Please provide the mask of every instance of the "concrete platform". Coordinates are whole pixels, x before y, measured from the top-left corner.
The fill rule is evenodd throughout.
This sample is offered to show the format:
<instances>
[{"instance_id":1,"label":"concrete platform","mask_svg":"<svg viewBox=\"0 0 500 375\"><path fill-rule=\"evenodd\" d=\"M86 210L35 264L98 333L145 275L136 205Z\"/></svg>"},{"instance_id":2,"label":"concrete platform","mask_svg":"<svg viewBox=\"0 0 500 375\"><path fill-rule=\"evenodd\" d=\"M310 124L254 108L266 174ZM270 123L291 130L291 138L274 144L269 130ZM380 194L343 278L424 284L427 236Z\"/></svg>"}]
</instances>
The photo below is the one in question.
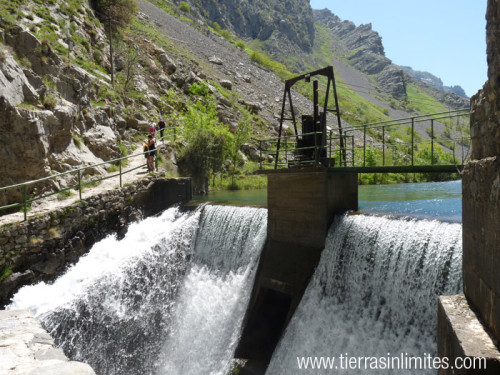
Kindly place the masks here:
<instances>
[{"instance_id":1,"label":"concrete platform","mask_svg":"<svg viewBox=\"0 0 500 375\"><path fill-rule=\"evenodd\" d=\"M79 362L69 360L61 349L55 347L52 337L45 331L37 320L33 317L29 311L23 310L0 310L0 375L95 375L95 373L89 365Z\"/></svg>"},{"instance_id":2,"label":"concrete platform","mask_svg":"<svg viewBox=\"0 0 500 375\"><path fill-rule=\"evenodd\" d=\"M473 362L475 359L474 368L468 369L459 369L455 368L441 369L438 372L439 375L470 375L474 374L491 375L496 375L500 374L500 350L496 343L485 329L483 324L478 318L476 314L471 308L465 296L462 294L453 296L443 296L439 297L438 308L438 357L448 357L451 365L454 363L455 358L470 358Z\"/></svg>"}]
</instances>

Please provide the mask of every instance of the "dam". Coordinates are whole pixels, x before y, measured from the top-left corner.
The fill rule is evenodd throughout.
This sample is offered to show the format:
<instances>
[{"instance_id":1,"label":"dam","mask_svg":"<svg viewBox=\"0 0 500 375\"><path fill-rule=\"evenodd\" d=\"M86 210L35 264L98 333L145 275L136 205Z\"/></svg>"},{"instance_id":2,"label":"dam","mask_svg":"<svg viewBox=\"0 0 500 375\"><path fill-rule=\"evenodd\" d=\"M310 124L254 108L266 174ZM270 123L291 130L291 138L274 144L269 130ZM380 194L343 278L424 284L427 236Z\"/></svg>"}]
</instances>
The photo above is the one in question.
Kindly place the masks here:
<instances>
[{"instance_id":1,"label":"dam","mask_svg":"<svg viewBox=\"0 0 500 375\"><path fill-rule=\"evenodd\" d=\"M111 236L97 243L79 262L53 283L25 287L16 294L9 309L30 309L70 358L90 364L97 374L228 374L234 368L243 373L264 373L256 359L235 355L251 342L244 330L250 319L245 313L277 296L283 307L268 315L278 317L276 350L270 349L266 374L298 374L297 357L370 354L385 355L403 350L414 355L435 354L436 299L438 295L459 293L461 286L461 225L457 223L364 215L333 214L330 223L324 222L324 247L305 284L302 298L285 298L293 285L271 282L259 264L265 256L287 257L284 253L267 255L271 209L202 204L195 208L171 208L154 217L132 224L123 239L119 240ZM254 284L267 288L258 304ZM318 373L313 370L299 370L306 373ZM290 312L293 302L297 306Z\"/></svg>"}]
</instances>

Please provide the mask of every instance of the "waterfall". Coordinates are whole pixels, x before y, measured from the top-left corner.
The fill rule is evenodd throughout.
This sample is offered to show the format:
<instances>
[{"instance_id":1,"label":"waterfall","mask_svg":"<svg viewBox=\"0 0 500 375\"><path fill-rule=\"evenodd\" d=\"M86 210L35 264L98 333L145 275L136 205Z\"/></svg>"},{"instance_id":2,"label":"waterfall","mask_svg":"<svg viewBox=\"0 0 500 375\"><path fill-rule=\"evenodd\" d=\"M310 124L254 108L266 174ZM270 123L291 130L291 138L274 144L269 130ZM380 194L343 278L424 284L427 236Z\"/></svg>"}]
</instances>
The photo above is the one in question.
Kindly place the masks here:
<instances>
[{"instance_id":1,"label":"waterfall","mask_svg":"<svg viewBox=\"0 0 500 375\"><path fill-rule=\"evenodd\" d=\"M251 292L258 259L266 237L267 221L267 211L263 209L209 206L204 210L200 223L200 229L196 239L193 263L179 294L178 308L172 323L172 329L164 344L162 355L162 365L158 374L173 375L196 374L227 374L230 369L234 351L238 342L242 322Z\"/></svg>"},{"instance_id":2,"label":"waterfall","mask_svg":"<svg viewBox=\"0 0 500 375\"><path fill-rule=\"evenodd\" d=\"M271 375L299 373L324 373L317 370L298 370L298 357L340 357L379 357L398 356L402 353L412 356L436 355L436 333L437 295L459 293L461 286L461 224L421 220L398 220L381 217L354 215L337 217L329 232L322 257L302 300L274 353L266 374ZM377 370L341 369L342 373L357 374L362 373L377 374ZM404 370L395 370L396 374L405 374ZM409 370L408 374L413 374L416 370ZM379 373L387 373L386 369ZM435 373L431 370L426 373Z\"/></svg>"},{"instance_id":3,"label":"waterfall","mask_svg":"<svg viewBox=\"0 0 500 375\"><path fill-rule=\"evenodd\" d=\"M231 364L232 356L249 296L258 258L265 240L267 211L260 209L206 206L188 213L175 208L167 210L161 215L131 225L125 237L120 241L111 236L96 244L89 253L52 284L41 283L21 289L15 296L9 308L28 308L34 313L70 358L89 363L99 375L110 374L170 374L181 373L188 360L192 368L213 369L202 373L222 374ZM187 356L202 335L207 336L196 352L189 359L181 356L183 350Z\"/></svg>"}]
</instances>

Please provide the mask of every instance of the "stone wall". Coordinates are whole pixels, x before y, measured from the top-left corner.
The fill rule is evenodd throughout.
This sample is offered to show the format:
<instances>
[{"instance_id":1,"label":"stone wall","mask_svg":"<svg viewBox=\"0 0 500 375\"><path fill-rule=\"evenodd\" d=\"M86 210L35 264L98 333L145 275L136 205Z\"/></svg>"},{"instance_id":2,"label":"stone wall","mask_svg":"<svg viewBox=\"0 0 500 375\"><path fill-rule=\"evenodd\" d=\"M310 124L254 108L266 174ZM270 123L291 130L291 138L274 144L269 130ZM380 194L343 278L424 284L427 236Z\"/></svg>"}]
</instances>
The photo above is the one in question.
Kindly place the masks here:
<instances>
[{"instance_id":1,"label":"stone wall","mask_svg":"<svg viewBox=\"0 0 500 375\"><path fill-rule=\"evenodd\" d=\"M191 183L189 178L171 179L150 176L134 184L118 189L105 192L44 215L30 218L26 221L3 226L0 230L0 274L4 273L4 279L0 281L0 306L7 304L11 296L20 286L43 280L50 280L62 272L68 264L72 264L96 242L113 232L123 237L128 224L145 216L153 215L176 203L191 200Z\"/></svg>"},{"instance_id":2,"label":"stone wall","mask_svg":"<svg viewBox=\"0 0 500 375\"><path fill-rule=\"evenodd\" d=\"M467 298L477 310L479 315L486 323L488 329L500 342L500 273L498 269L500 263L500 101L500 0L489 0L487 11L487 39L488 81L480 92L471 98L471 119L472 161L464 168L463 179L463 263L464 291Z\"/></svg>"},{"instance_id":3,"label":"stone wall","mask_svg":"<svg viewBox=\"0 0 500 375\"><path fill-rule=\"evenodd\" d=\"M455 369L451 368L438 370L440 375L449 374L498 374L500 370L500 274L498 270L500 265L500 93L500 0L489 0L487 11L487 42L488 80L481 91L471 98L471 130L472 146L471 161L465 166L462 177L463 209L463 285L464 295L441 297L439 301L438 316L438 355L453 360L466 357L477 359L485 358L487 368Z\"/></svg>"}]
</instances>

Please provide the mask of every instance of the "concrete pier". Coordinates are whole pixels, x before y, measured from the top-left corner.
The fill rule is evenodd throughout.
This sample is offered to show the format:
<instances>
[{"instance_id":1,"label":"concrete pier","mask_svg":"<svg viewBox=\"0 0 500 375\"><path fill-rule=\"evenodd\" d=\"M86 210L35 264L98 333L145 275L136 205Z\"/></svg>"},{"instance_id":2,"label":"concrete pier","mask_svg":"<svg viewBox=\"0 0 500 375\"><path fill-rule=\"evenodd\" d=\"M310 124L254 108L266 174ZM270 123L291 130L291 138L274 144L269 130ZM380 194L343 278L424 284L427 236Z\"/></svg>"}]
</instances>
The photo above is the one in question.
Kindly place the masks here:
<instances>
[{"instance_id":1,"label":"concrete pier","mask_svg":"<svg viewBox=\"0 0 500 375\"><path fill-rule=\"evenodd\" d=\"M253 372L242 372L258 374L264 373L276 345L300 301L320 258L329 228L335 215L350 210L358 210L358 198L357 173L332 173L326 168L282 169L268 175L268 232L266 246L261 256L250 304L245 319L245 326L235 357L248 359Z\"/></svg>"}]
</instances>

